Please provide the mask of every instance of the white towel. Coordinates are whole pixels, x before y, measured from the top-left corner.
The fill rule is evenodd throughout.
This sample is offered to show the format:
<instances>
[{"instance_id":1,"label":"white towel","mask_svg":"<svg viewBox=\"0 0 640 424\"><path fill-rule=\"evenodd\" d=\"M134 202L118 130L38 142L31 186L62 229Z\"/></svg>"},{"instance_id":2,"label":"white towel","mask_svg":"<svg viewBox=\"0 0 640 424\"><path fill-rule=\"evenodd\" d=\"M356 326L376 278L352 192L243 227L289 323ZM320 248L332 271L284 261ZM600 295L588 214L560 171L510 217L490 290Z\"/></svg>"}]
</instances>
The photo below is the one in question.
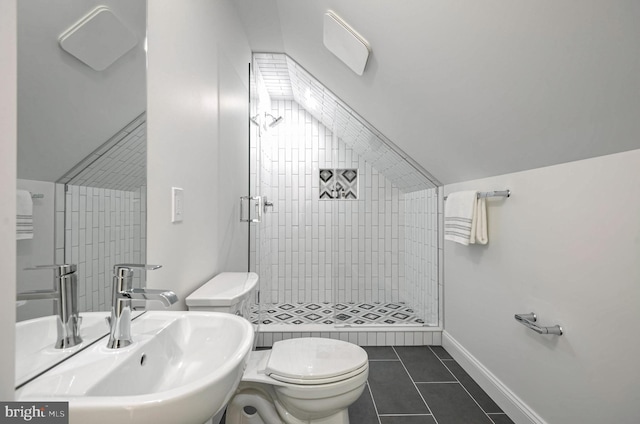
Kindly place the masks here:
<instances>
[{"instance_id":1,"label":"white towel","mask_svg":"<svg viewBox=\"0 0 640 424\"><path fill-rule=\"evenodd\" d=\"M17 190L17 208L16 216L17 236L17 240L28 239L33 239L34 234L33 231L33 202L30 192L23 190Z\"/></svg>"},{"instance_id":2,"label":"white towel","mask_svg":"<svg viewBox=\"0 0 640 424\"><path fill-rule=\"evenodd\" d=\"M486 198L481 198L476 200L476 207L474 215L472 222L472 226L471 235L469 242L471 244L480 244L484 245L488 243L487 225L486 214Z\"/></svg>"},{"instance_id":3,"label":"white towel","mask_svg":"<svg viewBox=\"0 0 640 424\"><path fill-rule=\"evenodd\" d=\"M477 196L477 191L462 191L449 194L445 203L445 221L444 223L445 239L467 245L470 243L473 218L476 210Z\"/></svg>"},{"instance_id":4,"label":"white towel","mask_svg":"<svg viewBox=\"0 0 640 424\"><path fill-rule=\"evenodd\" d=\"M486 216L486 200L477 198L478 191L462 191L449 194L445 203L445 219L444 228L445 240L453 241L464 245L475 244L475 243L484 244L488 243Z\"/></svg>"}]
</instances>

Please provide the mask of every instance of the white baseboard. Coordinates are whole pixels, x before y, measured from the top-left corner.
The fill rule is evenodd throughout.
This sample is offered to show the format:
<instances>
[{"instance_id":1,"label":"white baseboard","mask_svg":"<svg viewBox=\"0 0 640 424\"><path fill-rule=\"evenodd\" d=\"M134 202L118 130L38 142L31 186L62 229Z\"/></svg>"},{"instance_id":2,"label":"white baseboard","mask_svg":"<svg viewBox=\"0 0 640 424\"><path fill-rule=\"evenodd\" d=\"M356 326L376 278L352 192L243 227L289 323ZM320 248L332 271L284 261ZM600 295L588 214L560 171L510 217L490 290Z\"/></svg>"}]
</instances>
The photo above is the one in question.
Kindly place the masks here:
<instances>
[{"instance_id":1,"label":"white baseboard","mask_svg":"<svg viewBox=\"0 0 640 424\"><path fill-rule=\"evenodd\" d=\"M461 366L513 421L516 424L548 424L540 416L516 395L477 359L446 331L442 332L442 345Z\"/></svg>"}]
</instances>

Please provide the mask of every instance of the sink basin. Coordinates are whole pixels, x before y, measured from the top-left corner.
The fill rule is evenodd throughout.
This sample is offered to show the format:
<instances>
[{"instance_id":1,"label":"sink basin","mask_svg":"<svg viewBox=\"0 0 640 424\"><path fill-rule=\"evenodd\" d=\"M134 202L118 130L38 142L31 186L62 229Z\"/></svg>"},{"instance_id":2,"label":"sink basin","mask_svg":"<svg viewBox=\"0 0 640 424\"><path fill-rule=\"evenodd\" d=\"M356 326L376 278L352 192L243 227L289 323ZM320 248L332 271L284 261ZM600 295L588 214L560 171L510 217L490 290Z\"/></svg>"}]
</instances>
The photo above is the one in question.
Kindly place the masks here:
<instances>
[{"instance_id":1,"label":"sink basin","mask_svg":"<svg viewBox=\"0 0 640 424\"><path fill-rule=\"evenodd\" d=\"M16 326L16 376L15 383L17 387L68 357L86 347L109 332L108 325L104 322L109 313L101 312L80 313L82 320L80 332L83 342L76 346L64 349L58 349L54 348L57 338L57 330L56 325L57 317L53 315L19 322Z\"/></svg>"},{"instance_id":2,"label":"sink basin","mask_svg":"<svg viewBox=\"0 0 640 424\"><path fill-rule=\"evenodd\" d=\"M139 424L202 424L222 409L229 401L241 378L248 354L252 347L254 334L251 324L243 318L230 314L211 312L180 312L150 311L133 321L131 327L134 344L120 349L107 349L105 339L88 348L16 391L17 401L69 401L69 423L86 424L134 423Z\"/></svg>"}]
</instances>

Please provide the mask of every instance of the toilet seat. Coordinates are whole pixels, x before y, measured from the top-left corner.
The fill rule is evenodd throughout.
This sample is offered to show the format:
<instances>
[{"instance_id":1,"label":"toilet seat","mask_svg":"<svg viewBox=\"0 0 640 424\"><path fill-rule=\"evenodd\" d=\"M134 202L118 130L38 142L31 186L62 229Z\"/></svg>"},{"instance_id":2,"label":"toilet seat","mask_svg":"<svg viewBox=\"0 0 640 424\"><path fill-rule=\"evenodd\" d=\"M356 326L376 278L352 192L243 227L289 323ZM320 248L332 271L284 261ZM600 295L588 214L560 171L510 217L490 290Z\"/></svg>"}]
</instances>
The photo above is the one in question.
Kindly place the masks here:
<instances>
[{"instance_id":1,"label":"toilet seat","mask_svg":"<svg viewBox=\"0 0 640 424\"><path fill-rule=\"evenodd\" d=\"M354 377L368 369L368 365L364 364L359 368L348 373L339 375L333 377L322 379L317 379L309 380L286 377L274 374L271 374L268 376L275 380L286 383L298 385L320 385L338 382Z\"/></svg>"},{"instance_id":2,"label":"toilet seat","mask_svg":"<svg viewBox=\"0 0 640 424\"><path fill-rule=\"evenodd\" d=\"M300 385L316 385L327 384L345 380L364 372L368 366L368 358L366 352L358 346L344 341L320 338L299 338L279 341L274 344L265 368L265 374L277 381Z\"/></svg>"}]
</instances>

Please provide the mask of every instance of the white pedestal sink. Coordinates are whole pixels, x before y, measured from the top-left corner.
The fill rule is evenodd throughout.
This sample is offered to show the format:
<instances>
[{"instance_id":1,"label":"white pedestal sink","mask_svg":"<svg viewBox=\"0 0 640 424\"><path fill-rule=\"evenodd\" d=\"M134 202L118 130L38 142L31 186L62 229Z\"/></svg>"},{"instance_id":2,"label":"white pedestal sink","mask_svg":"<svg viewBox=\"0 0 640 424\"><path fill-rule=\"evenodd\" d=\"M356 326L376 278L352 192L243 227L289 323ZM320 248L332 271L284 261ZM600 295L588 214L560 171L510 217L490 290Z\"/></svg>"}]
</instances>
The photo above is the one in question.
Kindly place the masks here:
<instances>
[{"instance_id":1,"label":"white pedestal sink","mask_svg":"<svg viewBox=\"0 0 640 424\"><path fill-rule=\"evenodd\" d=\"M70 424L202 424L228 404L241 378L248 354L253 344L254 331L250 323L244 319L230 314L210 312L178 312L150 311L133 321L131 327L134 344L122 349L108 349L102 340L29 383L15 393L18 401L69 401Z\"/></svg>"},{"instance_id":2,"label":"white pedestal sink","mask_svg":"<svg viewBox=\"0 0 640 424\"><path fill-rule=\"evenodd\" d=\"M85 348L98 339L109 333L109 328L104 318L110 314L104 312L86 312L80 314L82 321L80 332L83 342L71 348L59 349L54 348L57 338L57 317L54 315L18 322L16 326L16 376L15 383L16 387L22 384L77 352Z\"/></svg>"}]
</instances>

